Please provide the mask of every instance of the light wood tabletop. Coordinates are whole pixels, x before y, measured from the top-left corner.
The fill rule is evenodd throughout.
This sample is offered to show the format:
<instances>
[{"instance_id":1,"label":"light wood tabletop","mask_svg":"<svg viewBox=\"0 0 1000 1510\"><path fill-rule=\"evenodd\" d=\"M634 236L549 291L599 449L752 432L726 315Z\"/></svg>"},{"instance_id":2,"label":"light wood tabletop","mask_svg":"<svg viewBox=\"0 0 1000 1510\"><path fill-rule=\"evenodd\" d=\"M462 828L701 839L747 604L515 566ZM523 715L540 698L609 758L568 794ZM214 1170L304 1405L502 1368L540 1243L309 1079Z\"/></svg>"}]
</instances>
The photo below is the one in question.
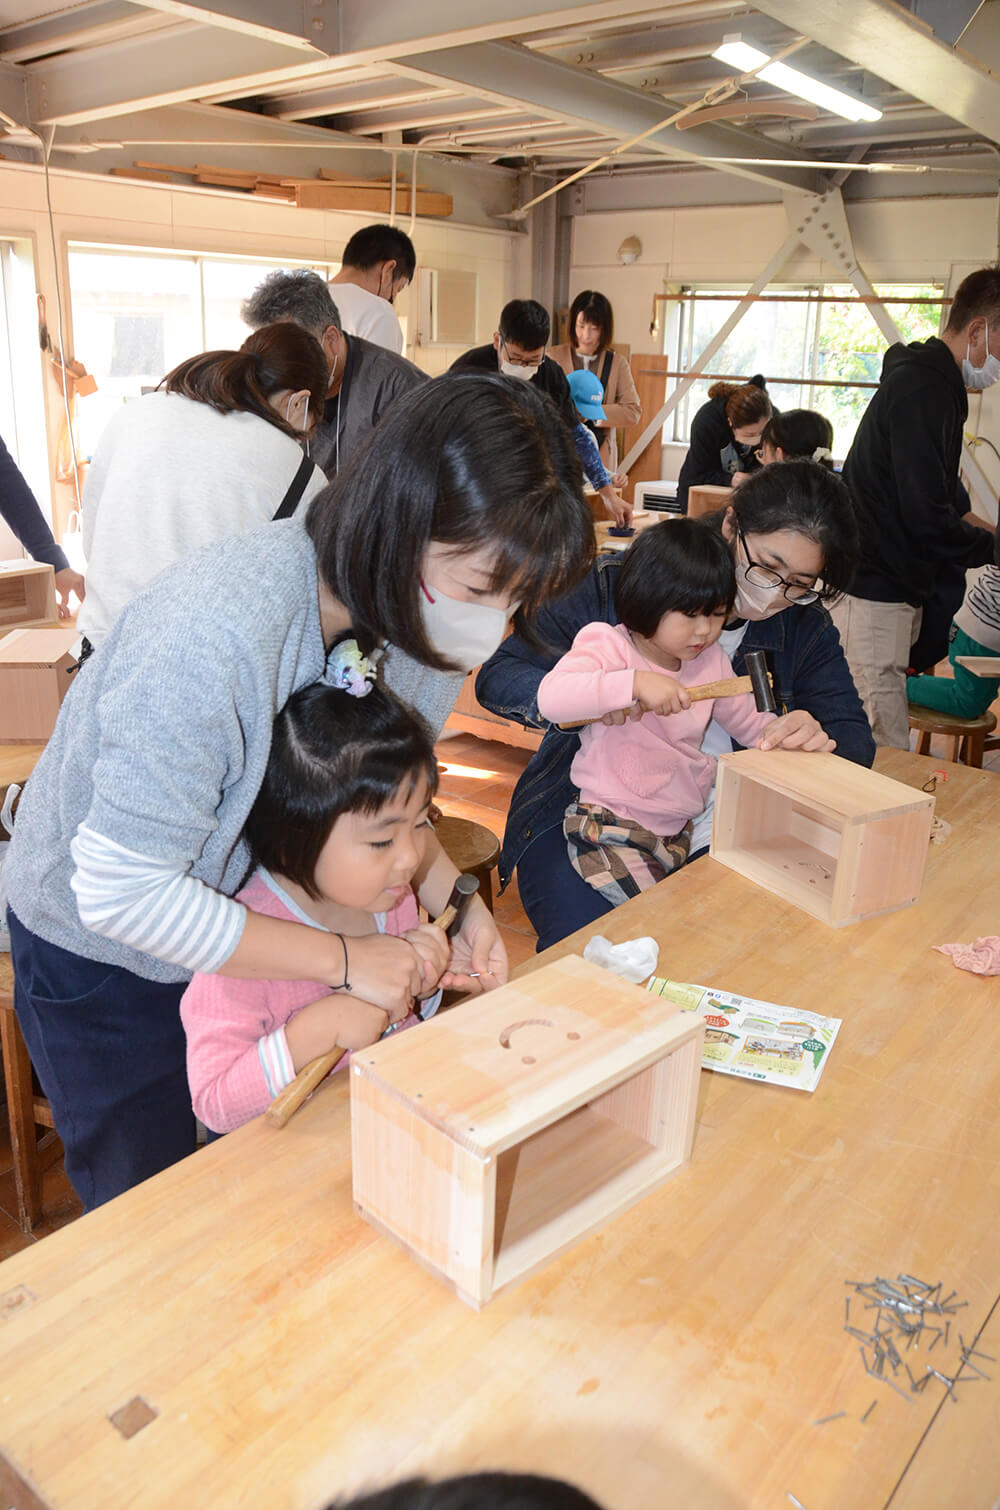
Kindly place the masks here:
<instances>
[{"instance_id":1,"label":"light wood tabletop","mask_svg":"<svg viewBox=\"0 0 1000 1510\"><path fill-rule=\"evenodd\" d=\"M991 1510L999 1492L1000 1365L983 1364L993 1380L905 1396L864 1373L856 1340L844 1333L846 1282L907 1273L958 1292L950 1339L930 1360L953 1374L959 1333L1000 1359L1000 1240L996 1218L1000 1165L1000 980L963 973L930 946L996 932L1000 776L897 752L880 752L878 769L918 787L938 769L937 814L953 827L945 843L932 844L917 906L834 930L706 857L608 917L599 930L615 940L651 933L660 941L659 973L839 1016L845 1022L814 1094L702 1072L691 1166L662 1189L476 1314L352 1210L347 1076L328 1082L282 1132L255 1122L0 1266L0 1502L17 1510L197 1506L312 1510L345 1493L407 1475L499 1466L552 1473L576 1481L610 1510L786 1510L793 1502L812 1510ZM130 1405L138 1432L127 1439L110 1418ZM546 957L581 949L581 933ZM922 1346L907 1359L922 1374Z\"/></svg>"}]
</instances>

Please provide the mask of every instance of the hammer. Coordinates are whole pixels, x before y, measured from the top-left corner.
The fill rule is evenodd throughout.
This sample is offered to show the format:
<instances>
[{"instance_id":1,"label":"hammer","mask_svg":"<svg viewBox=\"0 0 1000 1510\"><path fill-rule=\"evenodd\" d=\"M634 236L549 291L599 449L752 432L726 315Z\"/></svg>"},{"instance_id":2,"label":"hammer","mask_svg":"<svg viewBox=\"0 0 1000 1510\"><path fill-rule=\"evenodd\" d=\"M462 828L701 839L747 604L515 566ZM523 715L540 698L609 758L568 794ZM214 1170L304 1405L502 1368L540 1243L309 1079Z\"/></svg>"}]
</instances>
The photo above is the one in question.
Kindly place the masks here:
<instances>
[{"instance_id":1,"label":"hammer","mask_svg":"<svg viewBox=\"0 0 1000 1510\"><path fill-rule=\"evenodd\" d=\"M284 1127L303 1101L307 1099L341 1059L345 1050L336 1045L331 1051L312 1060L303 1067L296 1076L273 1100L264 1115L267 1123L278 1128ZM473 876L460 874L457 878L444 910L433 921L433 925L442 928L448 936L460 926L462 915L470 899L479 889L478 879Z\"/></svg>"},{"instance_id":2,"label":"hammer","mask_svg":"<svg viewBox=\"0 0 1000 1510\"><path fill-rule=\"evenodd\" d=\"M776 712L777 708L770 676L766 667L765 653L760 650L746 652L744 657L748 675L708 683L686 688L691 701L696 701L741 695L753 693L757 712ZM573 730L601 721L601 719L589 719L576 723L568 723L556 725L562 730Z\"/></svg>"}]
</instances>

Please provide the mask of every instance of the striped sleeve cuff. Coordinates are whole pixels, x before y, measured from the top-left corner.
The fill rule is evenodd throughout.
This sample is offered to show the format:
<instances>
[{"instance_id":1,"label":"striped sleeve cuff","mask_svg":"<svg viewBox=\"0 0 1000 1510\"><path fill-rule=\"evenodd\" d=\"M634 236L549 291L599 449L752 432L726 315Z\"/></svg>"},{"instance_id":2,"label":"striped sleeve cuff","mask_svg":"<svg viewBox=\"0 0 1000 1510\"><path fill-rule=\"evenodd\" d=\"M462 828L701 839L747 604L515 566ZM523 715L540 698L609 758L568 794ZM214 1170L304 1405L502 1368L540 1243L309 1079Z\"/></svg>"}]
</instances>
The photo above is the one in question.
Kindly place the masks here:
<instances>
[{"instance_id":1,"label":"striped sleeve cuff","mask_svg":"<svg viewBox=\"0 0 1000 1510\"><path fill-rule=\"evenodd\" d=\"M284 1027L280 1027L272 1033L260 1038L257 1043L258 1055L265 1079L269 1095L272 1099L282 1090L294 1080L296 1074L288 1046Z\"/></svg>"}]
</instances>

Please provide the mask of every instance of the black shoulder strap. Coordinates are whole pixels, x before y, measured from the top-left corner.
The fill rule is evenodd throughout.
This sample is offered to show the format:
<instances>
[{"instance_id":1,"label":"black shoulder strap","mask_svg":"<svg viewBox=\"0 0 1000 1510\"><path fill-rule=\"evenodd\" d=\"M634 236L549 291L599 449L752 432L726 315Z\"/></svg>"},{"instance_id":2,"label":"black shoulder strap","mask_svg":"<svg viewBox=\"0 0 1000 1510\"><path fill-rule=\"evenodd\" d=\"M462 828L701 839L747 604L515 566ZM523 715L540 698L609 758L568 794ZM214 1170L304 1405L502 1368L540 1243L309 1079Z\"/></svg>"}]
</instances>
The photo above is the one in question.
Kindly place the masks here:
<instances>
[{"instance_id":1,"label":"black shoulder strap","mask_svg":"<svg viewBox=\"0 0 1000 1510\"><path fill-rule=\"evenodd\" d=\"M614 356L614 352L609 348L606 352L600 376L601 386L606 397Z\"/></svg>"},{"instance_id":2,"label":"black shoulder strap","mask_svg":"<svg viewBox=\"0 0 1000 1510\"><path fill-rule=\"evenodd\" d=\"M300 501L307 483L315 466L309 456L304 456L283 499L272 517L272 522L288 518L294 513Z\"/></svg>"}]
</instances>

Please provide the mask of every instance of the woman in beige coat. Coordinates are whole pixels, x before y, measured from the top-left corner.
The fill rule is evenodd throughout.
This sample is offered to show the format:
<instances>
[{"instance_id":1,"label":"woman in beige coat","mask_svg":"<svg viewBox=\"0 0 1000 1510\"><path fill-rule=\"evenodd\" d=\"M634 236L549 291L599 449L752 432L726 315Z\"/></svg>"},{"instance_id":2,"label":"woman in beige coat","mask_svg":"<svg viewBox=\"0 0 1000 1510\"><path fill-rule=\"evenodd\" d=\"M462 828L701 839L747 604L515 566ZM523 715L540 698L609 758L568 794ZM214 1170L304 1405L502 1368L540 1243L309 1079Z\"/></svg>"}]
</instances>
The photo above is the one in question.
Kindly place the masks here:
<instances>
[{"instance_id":1,"label":"woman in beige coat","mask_svg":"<svg viewBox=\"0 0 1000 1510\"><path fill-rule=\"evenodd\" d=\"M571 338L568 342L552 347L549 354L560 365L567 376L575 370L588 369L599 377L604 391L605 420L591 422L600 446L601 458L608 470L616 474L618 461L616 429L638 424L641 418L640 401L627 359L613 349L613 309L605 295L593 290L585 290L577 295L571 306L568 325Z\"/></svg>"}]
</instances>

